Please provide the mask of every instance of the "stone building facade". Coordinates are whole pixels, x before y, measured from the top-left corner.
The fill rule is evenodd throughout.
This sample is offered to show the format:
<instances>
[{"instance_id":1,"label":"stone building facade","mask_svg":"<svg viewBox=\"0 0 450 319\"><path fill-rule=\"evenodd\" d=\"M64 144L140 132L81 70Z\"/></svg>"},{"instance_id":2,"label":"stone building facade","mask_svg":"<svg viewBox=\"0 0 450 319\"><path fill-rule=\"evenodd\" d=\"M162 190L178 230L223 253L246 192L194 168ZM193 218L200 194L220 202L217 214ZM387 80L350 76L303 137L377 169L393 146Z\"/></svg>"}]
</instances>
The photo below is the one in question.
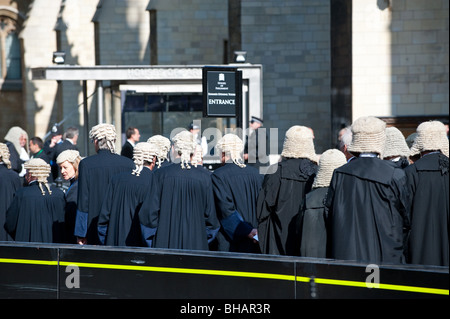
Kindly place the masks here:
<instances>
[{"instance_id":1,"label":"stone building facade","mask_svg":"<svg viewBox=\"0 0 450 319\"><path fill-rule=\"evenodd\" d=\"M0 0L0 139L11 126L18 125L26 129L29 135L45 137L53 123L62 122L63 127L97 125L99 96L104 99L103 122L121 123L124 96L114 81L103 81L101 95L96 81L86 81L90 120L85 124L81 108L83 87L80 81L45 81L32 79L32 68L51 66L53 51L65 51L65 64L90 67L97 65L217 65L230 63L235 50L246 51L247 63L263 65L263 108L259 115L263 117L265 127L278 128L278 135L271 136L271 142L277 143L280 153L285 131L293 125L306 125L314 130L317 153L336 146L337 131L361 115L379 116L409 135L420 121L433 118L448 120L449 29L448 0L265 0L97 0ZM127 128L117 127L122 132Z\"/></svg>"}]
</instances>

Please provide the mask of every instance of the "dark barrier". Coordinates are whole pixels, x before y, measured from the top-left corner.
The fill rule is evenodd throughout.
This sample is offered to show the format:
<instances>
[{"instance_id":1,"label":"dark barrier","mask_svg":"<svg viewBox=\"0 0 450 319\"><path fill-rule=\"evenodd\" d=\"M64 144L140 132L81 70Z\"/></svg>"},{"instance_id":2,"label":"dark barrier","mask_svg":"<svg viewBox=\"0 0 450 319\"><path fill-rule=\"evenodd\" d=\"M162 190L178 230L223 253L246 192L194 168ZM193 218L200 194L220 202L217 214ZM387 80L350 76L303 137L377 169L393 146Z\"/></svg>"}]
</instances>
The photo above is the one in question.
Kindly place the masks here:
<instances>
[{"instance_id":1,"label":"dark barrier","mask_svg":"<svg viewBox=\"0 0 450 319\"><path fill-rule=\"evenodd\" d=\"M371 265L338 261L297 257L172 250L43 244L0 243L0 298L42 298L65 299L74 298L197 299L262 299L393 298L449 298L449 267L431 267L408 265Z\"/></svg>"}]
</instances>

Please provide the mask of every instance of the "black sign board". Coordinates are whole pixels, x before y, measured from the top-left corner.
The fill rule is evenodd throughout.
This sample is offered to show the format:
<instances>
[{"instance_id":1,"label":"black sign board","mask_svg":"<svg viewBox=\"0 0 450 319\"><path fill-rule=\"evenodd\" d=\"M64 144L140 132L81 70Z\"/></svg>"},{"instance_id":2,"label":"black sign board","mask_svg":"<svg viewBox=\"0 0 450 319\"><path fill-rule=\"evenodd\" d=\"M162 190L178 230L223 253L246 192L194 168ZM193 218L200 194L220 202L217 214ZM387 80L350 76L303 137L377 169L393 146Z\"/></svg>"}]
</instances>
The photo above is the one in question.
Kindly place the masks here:
<instances>
[{"instance_id":1,"label":"black sign board","mask_svg":"<svg viewBox=\"0 0 450 319\"><path fill-rule=\"evenodd\" d=\"M232 67L203 67L203 74L202 82L203 88L203 117L240 117L242 105L242 72Z\"/></svg>"}]
</instances>

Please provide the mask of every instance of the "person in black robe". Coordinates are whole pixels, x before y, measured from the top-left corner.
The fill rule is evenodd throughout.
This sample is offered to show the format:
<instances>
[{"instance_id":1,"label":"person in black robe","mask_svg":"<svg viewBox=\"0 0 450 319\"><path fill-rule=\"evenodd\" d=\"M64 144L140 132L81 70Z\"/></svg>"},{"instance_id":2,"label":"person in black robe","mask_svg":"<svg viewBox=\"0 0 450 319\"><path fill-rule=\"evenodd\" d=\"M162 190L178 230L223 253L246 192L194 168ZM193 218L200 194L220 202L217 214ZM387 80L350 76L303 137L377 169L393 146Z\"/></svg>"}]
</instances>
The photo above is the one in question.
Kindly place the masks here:
<instances>
[{"instance_id":1,"label":"person in black robe","mask_svg":"<svg viewBox=\"0 0 450 319\"><path fill-rule=\"evenodd\" d=\"M182 162L178 164L174 163L155 171L154 181L152 185L152 191L145 200L139 214L140 221L144 226L155 230L156 234L152 243L152 247L159 248L187 249L196 250L208 250L208 243L214 239L220 226L215 212L213 189L210 175L203 169L194 169L189 163L194 152L196 143L192 133L183 130L173 138L176 159Z\"/></svg>"},{"instance_id":2,"label":"person in black robe","mask_svg":"<svg viewBox=\"0 0 450 319\"><path fill-rule=\"evenodd\" d=\"M346 155L342 151L335 149L331 149L324 152L320 157L318 170L313 183L311 191L306 194L299 217L297 229L300 233L300 256L305 257L326 258L327 237L326 218L326 211L324 203L327 195L328 189L334 170L339 167L347 163Z\"/></svg>"},{"instance_id":3,"label":"person in black robe","mask_svg":"<svg viewBox=\"0 0 450 319\"><path fill-rule=\"evenodd\" d=\"M222 166L214 171L211 177L214 191L217 215L222 226L217 236L218 244L218 251L224 251L258 253L259 249L257 242L257 228L256 205L257 198L262 184L263 177L256 168L246 165L242 163L241 154L244 147L242 140L238 136L231 134L226 134L218 143L216 147L221 153Z\"/></svg>"},{"instance_id":4,"label":"person in black robe","mask_svg":"<svg viewBox=\"0 0 450 319\"><path fill-rule=\"evenodd\" d=\"M411 232L409 237L407 259L407 263L443 266L449 266L449 160L449 143L443 123L435 121L421 123L417 129L417 136L411 150L413 154L419 153L421 157L416 162L405 169L408 180L408 186L412 196L411 213Z\"/></svg>"},{"instance_id":5,"label":"person in black robe","mask_svg":"<svg viewBox=\"0 0 450 319\"><path fill-rule=\"evenodd\" d=\"M153 175L152 171L155 165L156 159L156 149L155 145L144 142L136 144L133 150L134 154L133 157L136 167L132 172L125 172L114 176L110 183L104 199L99 217L98 226L99 239L102 244L113 246L146 246L141 231L139 219L139 212L148 192L152 192L151 188Z\"/></svg>"},{"instance_id":6,"label":"person in black robe","mask_svg":"<svg viewBox=\"0 0 450 319\"><path fill-rule=\"evenodd\" d=\"M261 252L266 254L289 255L299 255L299 240L296 225L299 212L306 193L310 191L317 169L317 157L314 146L312 129L304 126L293 126L286 133L282 154L282 161L274 165L274 168L270 168L271 174L266 174L263 181L262 189L258 197L257 203L258 235Z\"/></svg>"},{"instance_id":7,"label":"person in black robe","mask_svg":"<svg viewBox=\"0 0 450 319\"><path fill-rule=\"evenodd\" d=\"M59 189L54 187L50 188L47 182L47 178L50 173L50 165L41 159L31 159L25 163L26 174L25 176L28 186L19 189L16 193L12 203L6 213L5 229L15 241L24 242L34 242L57 243L64 242L64 210L65 204L64 193Z\"/></svg>"},{"instance_id":8,"label":"person in black robe","mask_svg":"<svg viewBox=\"0 0 450 319\"><path fill-rule=\"evenodd\" d=\"M406 185L406 176L404 171L381 159L385 145L385 122L375 117L361 117L352 124L353 140L348 149L356 157L345 165L335 170L329 188L325 205L328 212L328 258L376 263L404 263L404 243L409 227L409 214L408 193Z\"/></svg>"},{"instance_id":9,"label":"person in black robe","mask_svg":"<svg viewBox=\"0 0 450 319\"><path fill-rule=\"evenodd\" d=\"M65 150L58 155L56 162L60 168L62 178L67 181L69 181L69 186L65 193L66 204L65 209L66 243L74 244L78 243L74 234L75 222L77 207L78 185L78 169L81 157L77 150Z\"/></svg>"},{"instance_id":10,"label":"person in black robe","mask_svg":"<svg viewBox=\"0 0 450 319\"><path fill-rule=\"evenodd\" d=\"M24 176L24 172L23 165L25 161L29 159L28 152L28 136L27 132L18 126L14 126L9 129L4 139L7 146L9 150L10 157L11 169L17 172L22 177Z\"/></svg>"},{"instance_id":11,"label":"person in black robe","mask_svg":"<svg viewBox=\"0 0 450 319\"><path fill-rule=\"evenodd\" d=\"M11 241L12 239L9 235L4 228L6 213L7 210L11 204L15 193L18 189L22 187L21 180L17 172L12 170L11 166L9 150L6 144L0 142L0 241Z\"/></svg>"},{"instance_id":12,"label":"person in black robe","mask_svg":"<svg viewBox=\"0 0 450 319\"><path fill-rule=\"evenodd\" d=\"M115 153L115 146L116 134L114 126L109 124L98 124L91 129L90 133L90 137L94 142L97 154L85 158L80 162L79 167L77 206L74 235L78 237L78 243L95 245L100 243L98 236L97 222L104 196L111 180L113 176L122 172L130 172L134 167L133 161L128 158L119 155Z\"/></svg>"}]
</instances>

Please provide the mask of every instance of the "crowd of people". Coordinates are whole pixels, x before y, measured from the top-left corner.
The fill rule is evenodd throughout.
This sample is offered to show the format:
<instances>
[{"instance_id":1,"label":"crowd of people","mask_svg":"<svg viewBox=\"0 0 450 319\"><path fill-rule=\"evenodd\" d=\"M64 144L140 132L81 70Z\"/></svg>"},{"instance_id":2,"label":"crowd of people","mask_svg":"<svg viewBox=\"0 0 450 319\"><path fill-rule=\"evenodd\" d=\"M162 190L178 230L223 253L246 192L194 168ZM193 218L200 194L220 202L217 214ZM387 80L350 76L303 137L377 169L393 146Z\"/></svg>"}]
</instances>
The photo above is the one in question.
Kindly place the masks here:
<instances>
[{"instance_id":1,"label":"crowd of people","mask_svg":"<svg viewBox=\"0 0 450 319\"><path fill-rule=\"evenodd\" d=\"M115 152L117 135L113 124L99 124L91 128L89 135L97 153L82 159L76 147L77 129L67 130L64 143L57 127L52 131L52 137L46 144L39 138L31 138L28 145L26 132L17 127L11 128L0 147L0 241L41 242L92 245L126 246L271 254L395 264L449 265L449 171L449 150L448 129L441 121L422 122L407 140L396 127L387 127L384 121L370 116L360 118L339 133L339 147L316 155L313 131L308 127L295 125L286 132L280 159L265 176L253 165L245 160L248 147L236 134L225 134L216 145L216 154L220 154L222 166L211 172L202 166L202 149L195 134L187 130L181 131L170 140L160 135L151 136L146 142L139 142L140 132L133 127L127 131L128 144L121 156ZM63 191L50 181L59 176L71 185Z\"/></svg>"}]
</instances>

